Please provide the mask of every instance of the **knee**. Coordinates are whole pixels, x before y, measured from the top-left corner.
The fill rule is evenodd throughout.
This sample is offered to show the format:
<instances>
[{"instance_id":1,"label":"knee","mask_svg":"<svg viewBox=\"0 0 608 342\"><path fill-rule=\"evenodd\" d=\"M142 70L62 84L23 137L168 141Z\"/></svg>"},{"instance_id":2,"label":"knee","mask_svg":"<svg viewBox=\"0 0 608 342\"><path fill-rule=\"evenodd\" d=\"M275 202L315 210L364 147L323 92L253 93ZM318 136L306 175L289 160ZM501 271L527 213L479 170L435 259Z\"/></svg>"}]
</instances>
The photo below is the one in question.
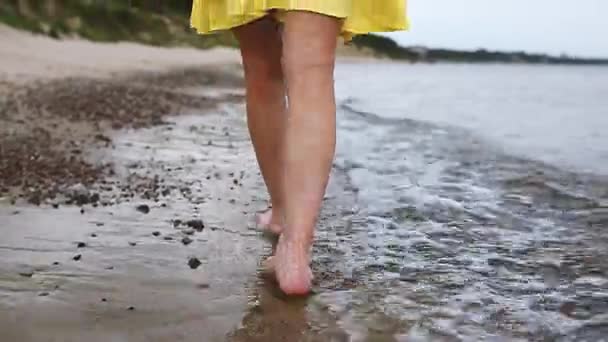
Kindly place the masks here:
<instances>
[{"instance_id":1,"label":"knee","mask_svg":"<svg viewBox=\"0 0 608 342\"><path fill-rule=\"evenodd\" d=\"M333 77L335 58L333 54L327 53L319 53L319 51L314 51L314 49L303 51L304 50L297 51L290 49L285 49L283 52L283 57L281 60L282 69L284 76L288 83L296 82L308 79L315 79L321 77Z\"/></svg>"}]
</instances>

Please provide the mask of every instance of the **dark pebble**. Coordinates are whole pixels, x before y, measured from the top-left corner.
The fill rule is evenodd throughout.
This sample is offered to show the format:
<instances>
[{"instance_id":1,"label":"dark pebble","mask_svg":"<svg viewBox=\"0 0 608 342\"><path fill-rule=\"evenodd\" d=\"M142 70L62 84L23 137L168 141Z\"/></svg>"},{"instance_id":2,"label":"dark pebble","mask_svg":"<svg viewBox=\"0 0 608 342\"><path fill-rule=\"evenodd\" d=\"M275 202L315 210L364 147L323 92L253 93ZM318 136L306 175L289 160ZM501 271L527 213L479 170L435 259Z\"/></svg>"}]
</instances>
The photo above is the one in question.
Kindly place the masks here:
<instances>
[{"instance_id":1,"label":"dark pebble","mask_svg":"<svg viewBox=\"0 0 608 342\"><path fill-rule=\"evenodd\" d=\"M81 214L84 214L85 212L84 208L81 208L80 211Z\"/></svg>"},{"instance_id":2,"label":"dark pebble","mask_svg":"<svg viewBox=\"0 0 608 342\"><path fill-rule=\"evenodd\" d=\"M147 205L144 204L142 205L137 206L136 210L142 213L147 214L150 212L150 207Z\"/></svg>"},{"instance_id":3,"label":"dark pebble","mask_svg":"<svg viewBox=\"0 0 608 342\"><path fill-rule=\"evenodd\" d=\"M77 254L79 255L75 255L73 258L73 260L77 261L81 260L82 256L81 254Z\"/></svg>"},{"instance_id":4,"label":"dark pebble","mask_svg":"<svg viewBox=\"0 0 608 342\"><path fill-rule=\"evenodd\" d=\"M200 232L205 228L204 224L202 220L191 220L186 223L187 226L196 230L199 232Z\"/></svg>"},{"instance_id":5,"label":"dark pebble","mask_svg":"<svg viewBox=\"0 0 608 342\"><path fill-rule=\"evenodd\" d=\"M98 226L104 226L104 223L97 222L99 223L96 223L96 226L100 227Z\"/></svg>"},{"instance_id":6,"label":"dark pebble","mask_svg":"<svg viewBox=\"0 0 608 342\"><path fill-rule=\"evenodd\" d=\"M198 284L197 287L199 289L209 289L210 287L210 285L208 284Z\"/></svg>"},{"instance_id":7,"label":"dark pebble","mask_svg":"<svg viewBox=\"0 0 608 342\"><path fill-rule=\"evenodd\" d=\"M166 237L165 235L164 240L171 241L173 240L173 237L167 236Z\"/></svg>"},{"instance_id":8,"label":"dark pebble","mask_svg":"<svg viewBox=\"0 0 608 342\"><path fill-rule=\"evenodd\" d=\"M183 244L187 246L188 245L192 243L193 241L192 239L188 237L185 237L181 240Z\"/></svg>"},{"instance_id":9,"label":"dark pebble","mask_svg":"<svg viewBox=\"0 0 608 342\"><path fill-rule=\"evenodd\" d=\"M188 266L192 269L196 269L202 264L200 260L199 259L195 257L191 257L188 261Z\"/></svg>"},{"instance_id":10,"label":"dark pebble","mask_svg":"<svg viewBox=\"0 0 608 342\"><path fill-rule=\"evenodd\" d=\"M107 299L106 298L102 298L101 301L103 302L107 302Z\"/></svg>"},{"instance_id":11,"label":"dark pebble","mask_svg":"<svg viewBox=\"0 0 608 342\"><path fill-rule=\"evenodd\" d=\"M573 302L565 302L560 306L559 311L563 314L567 316L571 316L573 312L574 312L576 308L576 304Z\"/></svg>"},{"instance_id":12,"label":"dark pebble","mask_svg":"<svg viewBox=\"0 0 608 342\"><path fill-rule=\"evenodd\" d=\"M48 296L49 294L49 292L42 292L38 295L41 296Z\"/></svg>"},{"instance_id":13,"label":"dark pebble","mask_svg":"<svg viewBox=\"0 0 608 342\"><path fill-rule=\"evenodd\" d=\"M234 199L230 199L229 202L231 204L235 204L236 202L236 200Z\"/></svg>"},{"instance_id":14,"label":"dark pebble","mask_svg":"<svg viewBox=\"0 0 608 342\"><path fill-rule=\"evenodd\" d=\"M77 248L85 248L87 246L86 243L82 242L78 242L77 244Z\"/></svg>"},{"instance_id":15,"label":"dark pebble","mask_svg":"<svg viewBox=\"0 0 608 342\"><path fill-rule=\"evenodd\" d=\"M97 234L93 233L90 235L90 236L94 238L97 237Z\"/></svg>"},{"instance_id":16,"label":"dark pebble","mask_svg":"<svg viewBox=\"0 0 608 342\"><path fill-rule=\"evenodd\" d=\"M238 185L239 183L238 179L234 179L233 182L234 185Z\"/></svg>"},{"instance_id":17,"label":"dark pebble","mask_svg":"<svg viewBox=\"0 0 608 342\"><path fill-rule=\"evenodd\" d=\"M59 208L59 204L55 203L53 205L52 203L52 207L55 209L58 209Z\"/></svg>"},{"instance_id":18,"label":"dark pebble","mask_svg":"<svg viewBox=\"0 0 608 342\"><path fill-rule=\"evenodd\" d=\"M131 306L126 309L129 311L134 311L135 309L135 307L133 306Z\"/></svg>"},{"instance_id":19,"label":"dark pebble","mask_svg":"<svg viewBox=\"0 0 608 342\"><path fill-rule=\"evenodd\" d=\"M135 242L129 242L129 245L131 246L135 246L138 244Z\"/></svg>"},{"instance_id":20,"label":"dark pebble","mask_svg":"<svg viewBox=\"0 0 608 342\"><path fill-rule=\"evenodd\" d=\"M176 228L182 224L182 221L178 219L173 221L173 226Z\"/></svg>"},{"instance_id":21,"label":"dark pebble","mask_svg":"<svg viewBox=\"0 0 608 342\"><path fill-rule=\"evenodd\" d=\"M186 229L182 231L183 234L190 235L194 235L195 231L194 229Z\"/></svg>"},{"instance_id":22,"label":"dark pebble","mask_svg":"<svg viewBox=\"0 0 608 342\"><path fill-rule=\"evenodd\" d=\"M100 195L98 193L94 193L90 198L90 202L93 203L98 202L100 199Z\"/></svg>"},{"instance_id":23,"label":"dark pebble","mask_svg":"<svg viewBox=\"0 0 608 342\"><path fill-rule=\"evenodd\" d=\"M154 236L160 236L161 233L158 231L156 231L151 234Z\"/></svg>"},{"instance_id":24,"label":"dark pebble","mask_svg":"<svg viewBox=\"0 0 608 342\"><path fill-rule=\"evenodd\" d=\"M56 261L52 263L54 264L52 265L60 265L60 263Z\"/></svg>"},{"instance_id":25,"label":"dark pebble","mask_svg":"<svg viewBox=\"0 0 608 342\"><path fill-rule=\"evenodd\" d=\"M23 277L26 277L31 278L33 276L34 272L30 271L22 271L24 272L19 272L19 275Z\"/></svg>"},{"instance_id":26,"label":"dark pebble","mask_svg":"<svg viewBox=\"0 0 608 342\"><path fill-rule=\"evenodd\" d=\"M106 270L112 270L115 268L112 266L108 266L107 265Z\"/></svg>"}]
</instances>

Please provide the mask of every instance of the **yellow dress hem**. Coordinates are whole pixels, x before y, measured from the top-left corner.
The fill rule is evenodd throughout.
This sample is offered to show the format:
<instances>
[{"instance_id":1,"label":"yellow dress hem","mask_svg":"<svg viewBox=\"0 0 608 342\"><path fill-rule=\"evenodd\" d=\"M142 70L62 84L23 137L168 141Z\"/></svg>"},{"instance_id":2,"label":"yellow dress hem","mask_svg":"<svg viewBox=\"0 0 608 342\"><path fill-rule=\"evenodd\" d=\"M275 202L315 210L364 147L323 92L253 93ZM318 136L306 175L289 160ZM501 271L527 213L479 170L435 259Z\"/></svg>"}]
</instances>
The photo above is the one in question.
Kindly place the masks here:
<instances>
[{"instance_id":1,"label":"yellow dress hem","mask_svg":"<svg viewBox=\"0 0 608 342\"><path fill-rule=\"evenodd\" d=\"M291 2L289 6L273 5L247 10L241 8L232 12L226 8L217 8L221 6L208 0L194 0L190 26L200 34L208 34L232 29L258 20L268 15L269 11L277 10L277 19L281 20L281 13L294 10L312 12L345 20L341 35L348 41L355 35L377 32L390 32L406 30L410 27L405 12L405 0L372 0L377 4L381 2L389 5L379 7L389 13L370 13L369 9L361 6L374 6L369 3L365 5L362 0L356 0L361 2L353 3L351 7L357 7L358 12L352 13L343 6L321 5L329 3L319 1L316 5L314 1ZM301 3L309 3L309 6L302 6ZM401 14L393 12L402 9Z\"/></svg>"}]
</instances>

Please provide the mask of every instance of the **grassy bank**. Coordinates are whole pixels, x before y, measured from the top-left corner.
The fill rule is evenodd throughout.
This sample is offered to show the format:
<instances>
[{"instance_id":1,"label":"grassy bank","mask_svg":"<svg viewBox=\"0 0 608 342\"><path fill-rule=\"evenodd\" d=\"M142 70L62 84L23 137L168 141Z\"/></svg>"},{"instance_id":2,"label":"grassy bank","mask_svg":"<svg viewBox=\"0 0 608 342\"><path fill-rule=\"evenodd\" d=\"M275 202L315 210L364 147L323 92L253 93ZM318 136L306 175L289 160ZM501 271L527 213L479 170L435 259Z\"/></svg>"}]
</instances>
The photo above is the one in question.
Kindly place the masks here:
<instances>
[{"instance_id":1,"label":"grassy bank","mask_svg":"<svg viewBox=\"0 0 608 342\"><path fill-rule=\"evenodd\" d=\"M207 48L215 46L236 46L236 42L231 34L221 34L206 36L199 36L190 29L188 20L190 1L183 0L161 1L93 0L7 0L0 3L0 21L14 27L58 38L76 36L95 41L111 42L118 41L131 41L160 46L192 46L200 48Z\"/></svg>"}]
</instances>

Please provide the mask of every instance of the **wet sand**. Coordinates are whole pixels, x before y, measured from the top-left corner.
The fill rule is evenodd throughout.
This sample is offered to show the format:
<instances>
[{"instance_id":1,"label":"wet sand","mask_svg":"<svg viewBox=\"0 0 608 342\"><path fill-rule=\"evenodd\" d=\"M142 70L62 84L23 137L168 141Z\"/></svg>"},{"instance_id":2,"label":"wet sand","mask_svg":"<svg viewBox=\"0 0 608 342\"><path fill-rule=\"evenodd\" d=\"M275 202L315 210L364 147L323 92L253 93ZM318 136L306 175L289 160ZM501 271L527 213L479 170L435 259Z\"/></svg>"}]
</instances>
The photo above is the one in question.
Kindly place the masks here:
<instances>
[{"instance_id":1,"label":"wet sand","mask_svg":"<svg viewBox=\"0 0 608 342\"><path fill-rule=\"evenodd\" d=\"M237 52L229 50L206 51L152 48L133 44L97 44L80 41L60 42L0 27L0 114L3 124L0 128L0 264L0 329L3 341L243 341L331 339L345 335L323 313L326 309L313 310L309 300L286 300L271 282L258 274L258 263L271 252L271 244L252 225L255 212L266 207L266 196L247 135L244 117L242 81ZM336 279L320 268L320 282ZM338 220L336 215L328 215L327 222ZM335 193L342 187L332 184ZM312 330L310 323L321 322Z\"/></svg>"}]
</instances>

